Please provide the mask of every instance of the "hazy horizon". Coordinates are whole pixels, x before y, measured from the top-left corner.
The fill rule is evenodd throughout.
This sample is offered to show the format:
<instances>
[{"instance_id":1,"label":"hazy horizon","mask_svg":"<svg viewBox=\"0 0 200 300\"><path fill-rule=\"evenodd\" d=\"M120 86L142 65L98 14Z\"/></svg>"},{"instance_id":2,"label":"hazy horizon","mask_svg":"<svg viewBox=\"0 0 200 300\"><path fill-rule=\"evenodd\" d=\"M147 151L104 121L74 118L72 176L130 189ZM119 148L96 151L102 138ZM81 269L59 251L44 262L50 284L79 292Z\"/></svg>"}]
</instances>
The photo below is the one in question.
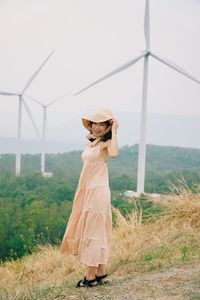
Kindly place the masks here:
<instances>
[{"instance_id":1,"label":"hazy horizon","mask_svg":"<svg viewBox=\"0 0 200 300\"><path fill-rule=\"evenodd\" d=\"M149 113L147 120L147 144L152 144L166 146L171 146L189 148L200 148L200 139L197 138L197 132L200 132L200 126L199 117L158 114ZM83 126L81 120L80 115L78 115L67 122L49 128L49 133L46 140L46 152L63 152L83 149L87 141L86 137L87 131ZM120 126L118 132L118 138L119 146L139 144L140 114L137 112L129 112L117 111L116 113ZM41 151L41 142L35 139L28 137L22 142L22 152L33 153L31 152ZM12 151L14 154L16 150L16 142L15 137L10 138L2 137L0 135L0 153L6 153Z\"/></svg>"}]
</instances>

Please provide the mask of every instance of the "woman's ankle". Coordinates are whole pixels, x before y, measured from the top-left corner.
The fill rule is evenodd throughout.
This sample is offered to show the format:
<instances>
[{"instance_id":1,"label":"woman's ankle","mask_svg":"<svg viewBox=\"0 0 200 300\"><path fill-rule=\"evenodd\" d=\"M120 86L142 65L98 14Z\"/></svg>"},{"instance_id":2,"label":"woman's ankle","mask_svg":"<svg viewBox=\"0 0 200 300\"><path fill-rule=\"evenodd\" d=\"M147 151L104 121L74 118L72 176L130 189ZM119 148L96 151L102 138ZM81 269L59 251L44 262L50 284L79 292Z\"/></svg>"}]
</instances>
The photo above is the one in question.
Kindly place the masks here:
<instances>
[{"instance_id":1,"label":"woman's ankle","mask_svg":"<svg viewBox=\"0 0 200 300\"><path fill-rule=\"evenodd\" d=\"M104 273L99 273L97 272L96 276L100 277L106 274Z\"/></svg>"}]
</instances>

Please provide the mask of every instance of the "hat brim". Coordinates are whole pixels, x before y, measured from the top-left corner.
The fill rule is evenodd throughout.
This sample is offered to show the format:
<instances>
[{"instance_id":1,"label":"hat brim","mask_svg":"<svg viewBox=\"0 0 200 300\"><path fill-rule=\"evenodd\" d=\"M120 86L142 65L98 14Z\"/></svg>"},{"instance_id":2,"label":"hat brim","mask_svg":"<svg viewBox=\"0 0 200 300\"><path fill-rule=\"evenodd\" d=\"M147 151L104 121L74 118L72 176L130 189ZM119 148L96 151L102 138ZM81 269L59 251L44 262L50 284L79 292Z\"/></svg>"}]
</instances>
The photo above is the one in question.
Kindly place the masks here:
<instances>
[{"instance_id":1,"label":"hat brim","mask_svg":"<svg viewBox=\"0 0 200 300\"><path fill-rule=\"evenodd\" d=\"M99 123L109 121L111 125L111 122L112 124L111 119L114 117L110 116L106 116L102 114L98 113L97 114L82 118L82 122L85 128L89 130L90 132L91 130L91 122Z\"/></svg>"}]
</instances>

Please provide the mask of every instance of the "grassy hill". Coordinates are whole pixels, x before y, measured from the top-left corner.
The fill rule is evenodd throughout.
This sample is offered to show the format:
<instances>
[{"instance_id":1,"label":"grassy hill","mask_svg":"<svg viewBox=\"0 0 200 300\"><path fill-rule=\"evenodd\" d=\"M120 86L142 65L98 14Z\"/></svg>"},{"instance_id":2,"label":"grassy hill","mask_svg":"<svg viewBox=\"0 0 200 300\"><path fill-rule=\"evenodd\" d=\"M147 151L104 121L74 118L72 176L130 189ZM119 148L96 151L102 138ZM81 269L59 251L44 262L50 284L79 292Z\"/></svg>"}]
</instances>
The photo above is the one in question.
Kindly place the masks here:
<instances>
[{"instance_id":1,"label":"grassy hill","mask_svg":"<svg viewBox=\"0 0 200 300\"><path fill-rule=\"evenodd\" d=\"M193 193L184 186L179 186L173 202L162 201L159 205L163 206L162 214L154 215L143 223L143 213L137 199L131 199L135 204L135 209L125 219L118 210L113 207L113 212L115 216L115 222L113 230L111 253L107 271L111 281L110 286L102 286L89 289L78 289L74 287L75 283L84 276L86 271L85 266L79 264L70 256L64 256L60 254L59 247L54 247L48 244L38 247L34 253L17 260L5 262L0 265L0 287L2 300L15 299L49 299L103 299L107 300L112 299L200 299L200 283L199 279L200 267L200 186Z\"/></svg>"}]
</instances>

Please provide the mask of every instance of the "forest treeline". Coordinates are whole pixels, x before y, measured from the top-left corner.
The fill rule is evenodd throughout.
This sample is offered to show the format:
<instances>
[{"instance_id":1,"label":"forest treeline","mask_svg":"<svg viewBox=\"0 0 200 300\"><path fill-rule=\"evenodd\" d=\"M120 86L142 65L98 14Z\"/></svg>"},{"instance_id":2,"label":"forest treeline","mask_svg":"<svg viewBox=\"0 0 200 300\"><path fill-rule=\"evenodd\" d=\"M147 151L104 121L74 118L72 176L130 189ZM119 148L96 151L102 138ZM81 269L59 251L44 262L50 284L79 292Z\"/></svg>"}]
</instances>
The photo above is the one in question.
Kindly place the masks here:
<instances>
[{"instance_id":1,"label":"forest treeline","mask_svg":"<svg viewBox=\"0 0 200 300\"><path fill-rule=\"evenodd\" d=\"M14 176L15 156L10 154L5 154L0 156L0 259L4 260L12 258L15 259L32 252L37 244L42 243L59 244L63 236L66 225L71 211L74 195L82 166L81 155L80 150L67 153L47 154L46 159L46 170L54 173L52 178L43 178L40 173L40 155L31 155L27 154L22 156L22 172L21 176ZM145 186L145 192L170 193L169 182L176 183L178 178L183 177L191 189L199 182L200 176L200 150L196 149L188 149L176 147L167 147L148 145L147 150L147 160L146 164L147 170ZM112 193L112 205L119 208L124 215L133 208L135 204L128 202L122 192L126 190L136 190L138 145L130 147L126 146L120 149L119 158L109 160L110 185ZM145 197L140 197L140 203L144 209L144 214L159 213L161 208L157 207L150 202L145 201Z\"/></svg>"}]
</instances>

